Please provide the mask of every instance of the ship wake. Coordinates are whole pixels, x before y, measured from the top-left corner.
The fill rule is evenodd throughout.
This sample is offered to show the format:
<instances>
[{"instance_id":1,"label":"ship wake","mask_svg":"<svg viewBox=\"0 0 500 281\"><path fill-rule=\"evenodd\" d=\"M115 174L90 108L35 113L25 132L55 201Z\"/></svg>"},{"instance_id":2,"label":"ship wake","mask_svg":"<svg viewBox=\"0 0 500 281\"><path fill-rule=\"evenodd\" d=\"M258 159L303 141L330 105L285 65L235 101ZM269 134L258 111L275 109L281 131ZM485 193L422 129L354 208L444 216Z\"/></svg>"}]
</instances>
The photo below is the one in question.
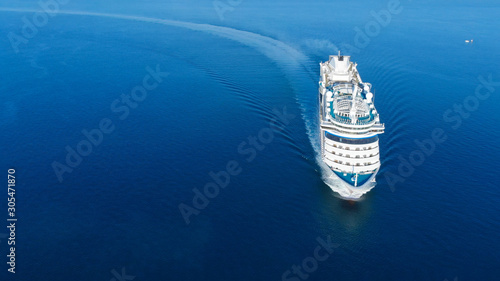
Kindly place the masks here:
<instances>
[{"instance_id":1,"label":"ship wake","mask_svg":"<svg viewBox=\"0 0 500 281\"><path fill-rule=\"evenodd\" d=\"M318 127L317 114L318 110L317 99L317 78L318 74L311 70L310 65L316 65L316 62L311 62L305 54L293 47L283 42L267 36L247 31L240 30L228 27L164 19L139 16L116 14L79 11L68 11L60 10L58 14L65 15L99 17L110 18L159 24L203 32L241 43L258 51L276 63L286 77L295 93L297 102L300 108L310 142L314 150L315 155L315 159L320 168L323 181L335 192L343 198L354 200L359 198L374 187L375 183L369 182L374 186L361 187L359 192L353 192L348 189L341 179L339 179L321 159L318 135ZM34 13L39 10L31 9L4 8L0 7L0 11L9 12Z\"/></svg>"}]
</instances>

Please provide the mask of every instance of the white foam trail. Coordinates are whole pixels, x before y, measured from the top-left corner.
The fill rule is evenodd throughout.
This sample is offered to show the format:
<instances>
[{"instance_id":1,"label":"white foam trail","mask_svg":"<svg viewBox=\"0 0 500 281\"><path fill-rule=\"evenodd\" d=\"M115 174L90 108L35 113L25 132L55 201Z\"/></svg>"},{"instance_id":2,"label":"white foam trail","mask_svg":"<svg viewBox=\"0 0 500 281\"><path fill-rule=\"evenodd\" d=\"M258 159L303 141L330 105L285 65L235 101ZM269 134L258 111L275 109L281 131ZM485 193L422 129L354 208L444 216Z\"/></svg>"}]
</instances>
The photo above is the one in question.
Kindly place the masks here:
<instances>
[{"instance_id":1,"label":"white foam trail","mask_svg":"<svg viewBox=\"0 0 500 281\"><path fill-rule=\"evenodd\" d=\"M317 156L317 162L321 168L324 182L334 191L345 197L353 197L353 194L349 194L342 181L334 176L331 170L324 164L319 155L320 151L318 134L317 113L316 103L317 91L317 84L311 82L310 77L311 73L307 72L307 68L308 57L303 53L281 41L262 35L232 28L213 25L188 22L147 17L117 14L91 12L62 10L57 14L101 17L144 22L159 24L176 27L184 28L195 31L201 31L241 43L255 49L276 63L284 73L292 86L297 92L298 103L302 111L302 115L311 144ZM1 8L0 6L0 11L31 13L39 12L39 10L31 9ZM309 95L315 97L310 100Z\"/></svg>"},{"instance_id":2,"label":"white foam trail","mask_svg":"<svg viewBox=\"0 0 500 281\"><path fill-rule=\"evenodd\" d=\"M283 63L285 58L288 63L293 62L299 64L307 59L304 54L284 43L275 39L250 32L231 28L207 24L203 24L180 21L138 16L104 13L77 11L59 11L58 14L70 15L89 16L112 18L161 24L171 26L185 28L196 31L201 31L209 33L232 40L236 41L248 46L253 47L258 50L271 59ZM0 8L0 11L17 12L23 12L34 13L40 11L33 9Z\"/></svg>"},{"instance_id":3,"label":"white foam trail","mask_svg":"<svg viewBox=\"0 0 500 281\"><path fill-rule=\"evenodd\" d=\"M328 52L331 53L337 53L339 50L337 46L328 40L320 39L308 39L304 41L303 45L304 45L309 49L316 53Z\"/></svg>"}]
</instances>

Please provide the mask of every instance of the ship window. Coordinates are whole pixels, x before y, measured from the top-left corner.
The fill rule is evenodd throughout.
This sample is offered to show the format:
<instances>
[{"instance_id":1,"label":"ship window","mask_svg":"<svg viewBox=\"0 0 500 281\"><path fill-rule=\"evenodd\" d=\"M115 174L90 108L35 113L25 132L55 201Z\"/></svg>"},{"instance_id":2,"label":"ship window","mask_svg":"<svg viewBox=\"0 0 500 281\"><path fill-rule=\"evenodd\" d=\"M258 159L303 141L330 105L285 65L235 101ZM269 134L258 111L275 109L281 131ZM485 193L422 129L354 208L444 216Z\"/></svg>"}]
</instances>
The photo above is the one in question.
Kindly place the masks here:
<instances>
[{"instance_id":1,"label":"ship window","mask_svg":"<svg viewBox=\"0 0 500 281\"><path fill-rule=\"evenodd\" d=\"M374 143L378 140L378 136L370 137L371 138L355 139L347 138L343 137L339 137L330 133L326 132L325 133L325 137L329 139L334 141L339 142L346 144L367 144ZM366 149L372 149L371 146ZM339 146L340 149L343 146Z\"/></svg>"}]
</instances>

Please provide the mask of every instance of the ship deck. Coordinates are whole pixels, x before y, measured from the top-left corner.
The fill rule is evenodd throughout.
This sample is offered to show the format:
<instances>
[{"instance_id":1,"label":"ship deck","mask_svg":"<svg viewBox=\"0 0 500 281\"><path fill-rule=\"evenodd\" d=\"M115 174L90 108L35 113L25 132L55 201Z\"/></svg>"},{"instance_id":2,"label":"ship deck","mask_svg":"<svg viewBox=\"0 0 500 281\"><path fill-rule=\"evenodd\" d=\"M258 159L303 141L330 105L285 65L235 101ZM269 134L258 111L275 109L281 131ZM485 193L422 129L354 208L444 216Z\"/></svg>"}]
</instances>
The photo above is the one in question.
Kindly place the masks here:
<instances>
[{"instance_id":1,"label":"ship deck","mask_svg":"<svg viewBox=\"0 0 500 281\"><path fill-rule=\"evenodd\" d=\"M368 125L372 123L373 123L375 117L371 111L369 113L367 116L359 117L358 118L357 122L354 124L352 124L351 120L349 117L338 115L340 114L334 114L334 101L330 101L329 103L328 101L328 106L330 109L330 114L329 114L335 121L348 125Z\"/></svg>"}]
</instances>

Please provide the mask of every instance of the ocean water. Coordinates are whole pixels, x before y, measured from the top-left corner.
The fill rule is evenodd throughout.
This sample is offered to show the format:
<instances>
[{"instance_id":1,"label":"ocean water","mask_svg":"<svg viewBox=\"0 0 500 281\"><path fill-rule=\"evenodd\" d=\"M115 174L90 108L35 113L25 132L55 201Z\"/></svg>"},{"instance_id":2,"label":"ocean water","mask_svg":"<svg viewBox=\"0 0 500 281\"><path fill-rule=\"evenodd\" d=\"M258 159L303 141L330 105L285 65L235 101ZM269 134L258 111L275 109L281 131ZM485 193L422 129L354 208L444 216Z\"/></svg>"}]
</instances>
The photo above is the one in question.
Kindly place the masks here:
<instances>
[{"instance_id":1,"label":"ocean water","mask_svg":"<svg viewBox=\"0 0 500 281\"><path fill-rule=\"evenodd\" d=\"M500 275L500 191L497 177L499 169L500 49L500 5L485 1L379 1L320 1L312 3L293 1L184 1L67 2L35 30L13 49L11 32L22 37L23 17L30 21L40 8L36 1L0 4L0 82L0 130L0 165L5 175L10 167L16 169L16 274L8 273L7 182L0 198L3 221L0 225L1 280L446 280L498 280ZM320 63L339 50L356 62L363 80L373 85L376 106L387 131L380 138L381 166L376 187L356 203L342 200L332 184L325 184L326 173L317 159L317 85ZM88 138L81 132L113 127L113 131L102 135L73 168L68 166L66 154ZM223 184L215 196L202 200L195 193L214 181L214 173ZM59 179L53 167L55 162L72 169ZM179 206L194 207L193 200L203 207L183 217ZM156 73L145 93L138 90L150 73ZM330 241L335 247L315 253L325 242ZM134 89L138 101L125 100Z\"/></svg>"}]
</instances>

